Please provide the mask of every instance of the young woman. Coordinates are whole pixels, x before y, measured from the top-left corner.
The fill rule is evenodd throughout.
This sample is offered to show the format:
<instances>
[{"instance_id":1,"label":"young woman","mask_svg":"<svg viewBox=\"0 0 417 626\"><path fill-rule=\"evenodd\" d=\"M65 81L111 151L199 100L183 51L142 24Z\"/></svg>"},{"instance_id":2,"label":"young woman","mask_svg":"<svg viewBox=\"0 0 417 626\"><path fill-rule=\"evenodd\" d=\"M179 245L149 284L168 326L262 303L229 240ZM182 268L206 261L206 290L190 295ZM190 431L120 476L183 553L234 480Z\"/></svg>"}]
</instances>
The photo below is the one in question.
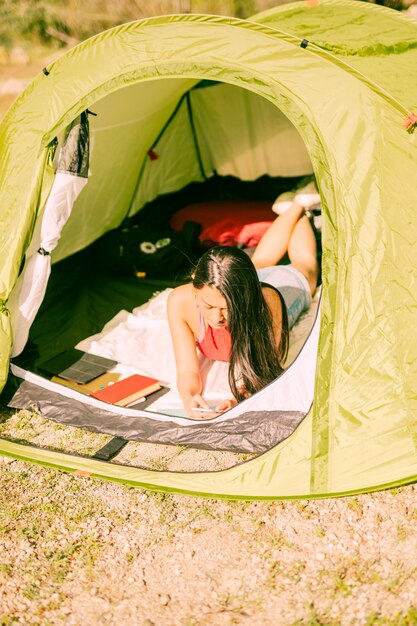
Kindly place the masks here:
<instances>
[{"instance_id":1,"label":"young woman","mask_svg":"<svg viewBox=\"0 0 417 626\"><path fill-rule=\"evenodd\" d=\"M283 370L288 350L289 329L302 311L308 307L317 284L318 268L314 233L301 205L294 201L289 209L277 217L259 243L251 259L244 251L228 246L217 246L206 252L199 261L192 276L192 281L173 290L168 299L168 317L175 355L177 374L177 386L187 413L194 418L211 417L228 409L274 380ZM233 397L225 399L216 408L216 414L201 411L209 406L202 396L202 382L199 369L196 348L208 358L229 362L229 382ZM287 253L291 265L275 265Z\"/></svg>"}]
</instances>

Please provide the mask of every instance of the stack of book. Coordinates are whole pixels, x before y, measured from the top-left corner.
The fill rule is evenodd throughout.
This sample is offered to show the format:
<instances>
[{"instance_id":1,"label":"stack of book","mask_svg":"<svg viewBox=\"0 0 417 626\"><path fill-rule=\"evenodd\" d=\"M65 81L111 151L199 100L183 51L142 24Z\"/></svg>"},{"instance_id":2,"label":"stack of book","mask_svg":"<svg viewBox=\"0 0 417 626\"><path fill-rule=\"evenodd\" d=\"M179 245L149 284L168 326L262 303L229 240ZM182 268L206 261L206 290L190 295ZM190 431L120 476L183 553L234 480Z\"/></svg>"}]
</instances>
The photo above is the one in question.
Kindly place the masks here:
<instances>
[{"instance_id":1,"label":"stack of book","mask_svg":"<svg viewBox=\"0 0 417 626\"><path fill-rule=\"evenodd\" d=\"M107 371L117 364L117 361L83 352L76 349L72 349L64 352L38 365L40 371L53 375L51 380L108 403L124 407L130 406L142 401L147 397L156 392L165 389L160 381L152 377L136 374L123 378L121 374Z\"/></svg>"}]
</instances>

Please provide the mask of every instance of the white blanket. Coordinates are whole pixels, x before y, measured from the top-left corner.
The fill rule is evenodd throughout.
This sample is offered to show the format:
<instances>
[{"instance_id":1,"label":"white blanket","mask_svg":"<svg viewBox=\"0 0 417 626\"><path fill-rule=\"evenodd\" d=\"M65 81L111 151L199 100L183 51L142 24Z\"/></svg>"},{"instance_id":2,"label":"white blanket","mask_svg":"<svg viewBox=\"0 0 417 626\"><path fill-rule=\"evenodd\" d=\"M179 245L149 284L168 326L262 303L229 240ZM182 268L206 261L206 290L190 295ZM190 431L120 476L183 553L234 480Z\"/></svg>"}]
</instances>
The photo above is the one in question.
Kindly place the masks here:
<instances>
[{"instance_id":1,"label":"white blanket","mask_svg":"<svg viewBox=\"0 0 417 626\"><path fill-rule=\"evenodd\" d=\"M175 360L166 313L167 299L171 289L166 289L153 297L150 301L134 309L132 313L122 310L106 324L101 332L81 341L76 347L81 350L113 359L118 361L118 365L111 371L118 372L123 376L138 373L154 377L170 388L169 392L154 402L147 410L185 417L181 399L176 388L176 377ZM228 380L228 364L218 361L212 361L199 354L200 369L203 380L203 395L210 404L231 396ZM319 298L317 293L308 311L302 315L290 333L290 350L286 365L292 362L301 348L314 322Z\"/></svg>"}]
</instances>

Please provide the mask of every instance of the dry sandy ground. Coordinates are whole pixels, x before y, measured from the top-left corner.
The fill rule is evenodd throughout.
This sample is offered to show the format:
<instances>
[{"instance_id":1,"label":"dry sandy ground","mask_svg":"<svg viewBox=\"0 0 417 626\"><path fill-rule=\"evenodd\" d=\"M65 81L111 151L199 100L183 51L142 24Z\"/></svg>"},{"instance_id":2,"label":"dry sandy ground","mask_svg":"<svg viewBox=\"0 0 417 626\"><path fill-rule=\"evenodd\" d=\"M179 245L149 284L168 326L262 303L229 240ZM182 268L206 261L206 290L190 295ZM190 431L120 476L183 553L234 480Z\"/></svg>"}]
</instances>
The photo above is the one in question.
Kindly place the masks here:
<instances>
[{"instance_id":1,"label":"dry sandy ground","mask_svg":"<svg viewBox=\"0 0 417 626\"><path fill-rule=\"evenodd\" d=\"M0 624L80 625L178 626L269 625L355 625L417 624L417 487L413 486L356 497L311 501L267 502L236 502L156 493L65 473L0 457ZM90 454L104 444L108 437L56 425L34 415L21 411L4 413L0 436ZM155 469L217 469L241 460L238 455L130 442L117 460Z\"/></svg>"}]
</instances>

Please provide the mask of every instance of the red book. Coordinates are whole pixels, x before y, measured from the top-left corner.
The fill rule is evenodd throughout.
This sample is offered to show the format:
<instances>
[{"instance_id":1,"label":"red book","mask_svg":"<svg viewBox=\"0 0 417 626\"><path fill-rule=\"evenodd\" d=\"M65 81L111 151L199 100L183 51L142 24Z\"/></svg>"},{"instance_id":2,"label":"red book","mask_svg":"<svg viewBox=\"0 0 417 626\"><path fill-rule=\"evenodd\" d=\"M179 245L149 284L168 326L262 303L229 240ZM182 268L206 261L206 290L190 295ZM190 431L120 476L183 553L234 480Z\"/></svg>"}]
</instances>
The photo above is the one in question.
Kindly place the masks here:
<instances>
[{"instance_id":1,"label":"red book","mask_svg":"<svg viewBox=\"0 0 417 626\"><path fill-rule=\"evenodd\" d=\"M135 374L109 385L89 395L109 403L121 406L126 406L136 401L140 398L149 395L154 392L159 390L161 387L160 381L156 379L138 374Z\"/></svg>"}]
</instances>

